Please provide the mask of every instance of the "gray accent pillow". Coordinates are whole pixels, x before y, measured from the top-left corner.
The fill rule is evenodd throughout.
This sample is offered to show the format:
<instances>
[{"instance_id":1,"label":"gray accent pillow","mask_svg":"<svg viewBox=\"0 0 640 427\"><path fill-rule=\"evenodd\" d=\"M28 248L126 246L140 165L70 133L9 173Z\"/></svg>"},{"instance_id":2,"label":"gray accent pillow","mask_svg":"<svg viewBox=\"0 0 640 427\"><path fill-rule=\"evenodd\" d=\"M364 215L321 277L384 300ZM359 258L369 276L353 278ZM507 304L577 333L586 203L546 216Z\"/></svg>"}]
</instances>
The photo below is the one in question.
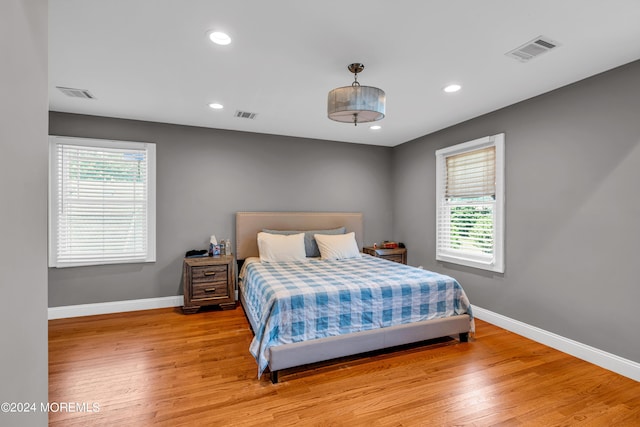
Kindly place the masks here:
<instances>
[{"instance_id":1,"label":"gray accent pillow","mask_svg":"<svg viewBox=\"0 0 640 427\"><path fill-rule=\"evenodd\" d=\"M340 227L340 228L324 230L280 230L262 229L262 231L270 234L289 235L303 233L305 234L304 240L305 244L306 257L320 257L320 252L316 241L314 237L315 234L331 235L346 234L346 227Z\"/></svg>"}]
</instances>

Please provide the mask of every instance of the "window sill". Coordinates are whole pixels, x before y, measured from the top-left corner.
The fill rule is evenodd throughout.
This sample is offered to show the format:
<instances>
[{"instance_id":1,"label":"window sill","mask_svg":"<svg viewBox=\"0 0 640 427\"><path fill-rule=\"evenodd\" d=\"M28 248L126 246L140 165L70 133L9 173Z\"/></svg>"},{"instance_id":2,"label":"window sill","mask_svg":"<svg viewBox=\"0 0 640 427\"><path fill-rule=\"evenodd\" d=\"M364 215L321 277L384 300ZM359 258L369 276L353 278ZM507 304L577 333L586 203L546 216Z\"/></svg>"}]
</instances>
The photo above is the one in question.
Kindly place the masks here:
<instances>
[{"instance_id":1,"label":"window sill","mask_svg":"<svg viewBox=\"0 0 640 427\"><path fill-rule=\"evenodd\" d=\"M462 257L446 255L440 255L436 256L436 261L441 261L451 263L480 269L500 273L504 273L504 265L501 265L492 260L493 261L482 262L484 261L475 260Z\"/></svg>"}]
</instances>

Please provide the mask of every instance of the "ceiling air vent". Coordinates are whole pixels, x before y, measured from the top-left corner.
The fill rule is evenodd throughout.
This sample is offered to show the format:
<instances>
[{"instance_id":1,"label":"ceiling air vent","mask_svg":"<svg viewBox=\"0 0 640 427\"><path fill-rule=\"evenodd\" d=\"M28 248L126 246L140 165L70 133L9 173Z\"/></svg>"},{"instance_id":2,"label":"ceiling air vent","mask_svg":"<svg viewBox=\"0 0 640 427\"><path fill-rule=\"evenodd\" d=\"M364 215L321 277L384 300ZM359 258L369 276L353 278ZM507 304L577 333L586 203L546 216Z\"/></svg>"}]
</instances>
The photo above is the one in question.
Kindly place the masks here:
<instances>
[{"instance_id":1,"label":"ceiling air vent","mask_svg":"<svg viewBox=\"0 0 640 427\"><path fill-rule=\"evenodd\" d=\"M96 99L96 97L91 94L88 90L63 87L55 87L58 89L64 94L70 97L88 99Z\"/></svg>"},{"instance_id":2,"label":"ceiling air vent","mask_svg":"<svg viewBox=\"0 0 640 427\"><path fill-rule=\"evenodd\" d=\"M255 118L257 115L257 113L248 112L237 110L235 113L235 117L249 119L255 119Z\"/></svg>"},{"instance_id":3,"label":"ceiling air vent","mask_svg":"<svg viewBox=\"0 0 640 427\"><path fill-rule=\"evenodd\" d=\"M507 56L515 59L521 62L526 62L560 45L560 44L544 36L540 36L505 54Z\"/></svg>"}]
</instances>

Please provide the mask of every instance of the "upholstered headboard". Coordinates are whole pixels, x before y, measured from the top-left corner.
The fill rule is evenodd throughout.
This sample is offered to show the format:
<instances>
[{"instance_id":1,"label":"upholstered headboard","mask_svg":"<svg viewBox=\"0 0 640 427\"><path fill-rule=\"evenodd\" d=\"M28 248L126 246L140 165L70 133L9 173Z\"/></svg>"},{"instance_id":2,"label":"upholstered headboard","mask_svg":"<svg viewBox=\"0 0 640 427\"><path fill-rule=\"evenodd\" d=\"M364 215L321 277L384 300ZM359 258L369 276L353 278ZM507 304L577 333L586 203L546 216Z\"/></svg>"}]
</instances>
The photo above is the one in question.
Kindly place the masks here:
<instances>
[{"instance_id":1,"label":"upholstered headboard","mask_svg":"<svg viewBox=\"0 0 640 427\"><path fill-rule=\"evenodd\" d=\"M236 212L236 256L238 260L243 260L249 257L258 256L257 233L264 229L287 230L302 230L332 229L345 226L347 232L355 232L355 237L359 248L363 247L363 213L323 212Z\"/></svg>"}]
</instances>

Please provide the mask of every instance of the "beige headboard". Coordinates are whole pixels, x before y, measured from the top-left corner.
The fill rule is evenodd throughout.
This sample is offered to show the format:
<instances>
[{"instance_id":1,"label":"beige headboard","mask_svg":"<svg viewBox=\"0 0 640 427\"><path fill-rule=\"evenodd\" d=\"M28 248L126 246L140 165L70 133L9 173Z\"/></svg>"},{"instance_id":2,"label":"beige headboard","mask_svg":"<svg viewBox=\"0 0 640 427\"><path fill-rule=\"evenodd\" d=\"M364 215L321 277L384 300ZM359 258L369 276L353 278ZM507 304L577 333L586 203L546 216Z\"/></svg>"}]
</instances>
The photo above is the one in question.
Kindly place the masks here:
<instances>
[{"instance_id":1,"label":"beige headboard","mask_svg":"<svg viewBox=\"0 0 640 427\"><path fill-rule=\"evenodd\" d=\"M359 248L363 247L363 213L318 212L236 212L236 256L239 261L252 256L258 256L257 233L264 229L287 230L301 230L330 229L345 226L347 232L355 232L355 237Z\"/></svg>"}]
</instances>

